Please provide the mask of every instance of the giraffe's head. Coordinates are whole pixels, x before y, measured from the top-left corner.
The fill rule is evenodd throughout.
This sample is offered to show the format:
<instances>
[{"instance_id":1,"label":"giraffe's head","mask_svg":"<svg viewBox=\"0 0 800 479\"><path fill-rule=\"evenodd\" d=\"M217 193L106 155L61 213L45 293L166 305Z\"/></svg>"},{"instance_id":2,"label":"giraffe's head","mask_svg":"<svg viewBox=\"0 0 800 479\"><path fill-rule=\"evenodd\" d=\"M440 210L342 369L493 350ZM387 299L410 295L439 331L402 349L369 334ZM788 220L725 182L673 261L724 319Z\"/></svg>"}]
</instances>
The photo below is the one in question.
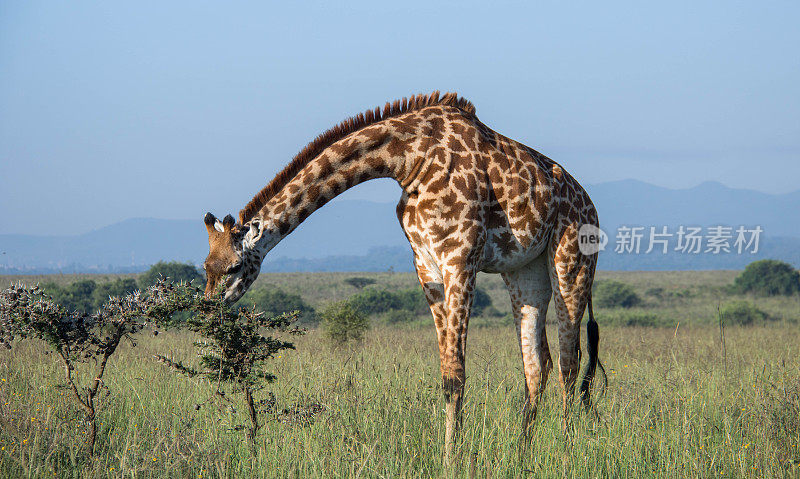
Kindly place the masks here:
<instances>
[{"instance_id":1,"label":"giraffe's head","mask_svg":"<svg viewBox=\"0 0 800 479\"><path fill-rule=\"evenodd\" d=\"M225 292L225 299L230 302L235 302L243 295L254 281L258 275L262 258L253 247L247 247L246 237L249 230L237 224L231 215L227 215L221 222L212 213L206 213L204 220L209 236L209 254L204 262L207 279L205 293L206 297L213 295L220 282L224 280Z\"/></svg>"}]
</instances>

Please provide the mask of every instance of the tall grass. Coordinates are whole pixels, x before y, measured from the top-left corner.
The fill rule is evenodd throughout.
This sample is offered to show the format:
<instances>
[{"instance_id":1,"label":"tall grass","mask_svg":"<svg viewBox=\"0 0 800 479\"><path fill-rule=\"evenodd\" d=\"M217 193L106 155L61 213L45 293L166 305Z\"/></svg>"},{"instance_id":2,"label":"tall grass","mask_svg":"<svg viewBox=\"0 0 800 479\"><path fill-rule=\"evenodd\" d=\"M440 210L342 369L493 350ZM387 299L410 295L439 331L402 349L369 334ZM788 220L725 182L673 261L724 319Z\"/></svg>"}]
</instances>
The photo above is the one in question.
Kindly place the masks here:
<instances>
[{"instance_id":1,"label":"tall grass","mask_svg":"<svg viewBox=\"0 0 800 479\"><path fill-rule=\"evenodd\" d=\"M97 462L82 462L81 416L61 397L68 392L53 387L63 375L44 347L32 341L0 354L0 476L7 477L225 477L437 477L443 475L444 402L441 394L433 327L426 329L379 328L368 332L360 349L336 351L325 344L318 330L296 340L297 351L283 354L272 368L279 379L270 387L276 398L276 410L260 434L254 453L236 427L247 422L244 404L229 408L212 400L211 388L201 380L178 377L150 359L155 353L192 361L192 335L173 331L141 339L137 348L123 347L106 374L112 392L101 412ZM598 417L574 411L569 434L562 431L560 388L556 373L551 375L529 447L520 450L523 381L512 325L475 329L469 337L464 425L460 442L461 466L447 473L456 477L469 477L471 463L477 477L798 477L800 460L800 332L793 324L726 329L727 375L721 360L718 331L715 327L641 328L604 327L601 321L601 357L610 378L607 392L597 403ZM557 350L556 330L547 330L553 352Z\"/></svg>"}]
</instances>

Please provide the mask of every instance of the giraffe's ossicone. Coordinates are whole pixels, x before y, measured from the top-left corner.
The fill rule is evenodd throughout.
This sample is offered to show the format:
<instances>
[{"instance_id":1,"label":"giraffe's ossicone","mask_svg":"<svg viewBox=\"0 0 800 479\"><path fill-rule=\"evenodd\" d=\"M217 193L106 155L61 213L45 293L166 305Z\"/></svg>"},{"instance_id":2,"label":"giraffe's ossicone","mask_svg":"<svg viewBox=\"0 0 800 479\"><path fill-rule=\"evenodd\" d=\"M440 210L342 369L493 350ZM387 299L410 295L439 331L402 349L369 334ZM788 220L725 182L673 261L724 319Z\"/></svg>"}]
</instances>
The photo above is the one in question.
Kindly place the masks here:
<instances>
[{"instance_id":1,"label":"giraffe's ossicone","mask_svg":"<svg viewBox=\"0 0 800 479\"><path fill-rule=\"evenodd\" d=\"M206 294L212 294L222 281L227 300L237 301L254 281L266 254L310 215L346 189L373 178L391 177L404 189L396 212L413 251L416 270L432 313L437 333L446 409L445 455L452 458L460 421L465 378L465 354L467 330L477 272L501 273L510 293L522 359L528 401L523 421L525 432L534 416L552 364L544 326L548 304L552 297L558 322L559 348L559 379L562 385L565 412L572 399L580 359L579 328L585 309L589 305L589 363L581 387L582 400L589 405L589 386L597 363L598 334L591 310L591 289L598 254L582 254L577 233L583 225L599 226L596 210L584 188L557 163L531 148L499 134L479 121L472 104L453 93L433 93L396 101L351 118L319 136L304 149L240 211L238 222L229 215L221 222L208 212L204 220L209 234L210 253L204 264L207 276Z\"/></svg>"}]
</instances>

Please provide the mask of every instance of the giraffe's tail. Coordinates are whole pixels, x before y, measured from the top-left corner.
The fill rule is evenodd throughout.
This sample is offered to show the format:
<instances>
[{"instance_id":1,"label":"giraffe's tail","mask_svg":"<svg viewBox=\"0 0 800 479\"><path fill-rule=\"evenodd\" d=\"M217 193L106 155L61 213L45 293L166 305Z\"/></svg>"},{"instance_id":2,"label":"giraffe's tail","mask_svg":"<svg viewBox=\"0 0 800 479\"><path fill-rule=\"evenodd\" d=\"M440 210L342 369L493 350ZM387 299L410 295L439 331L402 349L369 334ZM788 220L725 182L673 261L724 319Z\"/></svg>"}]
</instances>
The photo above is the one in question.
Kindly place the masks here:
<instances>
[{"instance_id":1,"label":"giraffe's tail","mask_svg":"<svg viewBox=\"0 0 800 479\"><path fill-rule=\"evenodd\" d=\"M608 383L606 373L603 366L600 362L598 356L599 334L599 328L597 323L594 318L592 305L591 295L588 301L588 306L589 320L587 324L587 353L589 357L589 361L584 369L583 377L580 386L580 393L581 401L587 409L591 407L590 391L597 367L599 367L603 380L603 386L601 393L605 392Z\"/></svg>"}]
</instances>

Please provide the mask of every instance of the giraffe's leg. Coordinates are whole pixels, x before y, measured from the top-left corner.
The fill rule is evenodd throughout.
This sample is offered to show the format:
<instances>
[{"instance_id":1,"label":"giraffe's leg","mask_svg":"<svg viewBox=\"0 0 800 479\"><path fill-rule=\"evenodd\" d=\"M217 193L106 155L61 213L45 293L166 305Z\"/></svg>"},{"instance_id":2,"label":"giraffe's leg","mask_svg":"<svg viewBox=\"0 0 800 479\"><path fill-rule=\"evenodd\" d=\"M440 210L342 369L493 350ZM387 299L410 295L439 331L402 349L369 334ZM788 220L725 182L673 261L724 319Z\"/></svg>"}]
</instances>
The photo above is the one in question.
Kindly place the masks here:
<instances>
[{"instance_id":1,"label":"giraffe's leg","mask_svg":"<svg viewBox=\"0 0 800 479\"><path fill-rule=\"evenodd\" d=\"M465 378L465 353L467 337L467 329L475 285L476 271L472 269L459 269L448 271L444 278L447 317L445 335L445 346L441 360L443 389L446 406L445 461L450 464L454 458L454 449L462 419L461 410L464 392Z\"/></svg>"},{"instance_id":2,"label":"giraffe's leg","mask_svg":"<svg viewBox=\"0 0 800 479\"><path fill-rule=\"evenodd\" d=\"M540 397L545 388L549 371L553 368L545 330L545 320L549 301L552 295L546 255L542 255L528 265L516 271L503 274L511 299L513 312L520 345L525 381L525 405L523 415L523 434L527 437L529 426L535 418Z\"/></svg>"},{"instance_id":3,"label":"giraffe's leg","mask_svg":"<svg viewBox=\"0 0 800 479\"><path fill-rule=\"evenodd\" d=\"M437 266L427 264L414 247L415 251L415 266L435 323L440 357L440 368L446 407L445 456L445 465L450 465L453 458L453 449L461 421L461 406L463 395L464 374L463 347L456 339L461 337L457 328L449 327L451 319L448 318L448 309L443 279L442 275ZM464 327L464 341L466 333L466 327ZM456 352L462 351L461 356Z\"/></svg>"},{"instance_id":4,"label":"giraffe's leg","mask_svg":"<svg viewBox=\"0 0 800 479\"><path fill-rule=\"evenodd\" d=\"M590 296L595 267L596 255L586 256L581 253L578 246L577 228L573 223L556 231L550 243L549 267L554 303L558 321L559 343L559 378L563 389L564 425L566 429L568 409L572 402L580 361L580 324Z\"/></svg>"},{"instance_id":5,"label":"giraffe's leg","mask_svg":"<svg viewBox=\"0 0 800 479\"><path fill-rule=\"evenodd\" d=\"M444 352L446 345L446 327L447 315L444 301L445 297L442 276L438 269L432 266L427 266L419 256L415 255L415 265L420 283L432 314L436 329L440 360L444 357Z\"/></svg>"}]
</instances>

